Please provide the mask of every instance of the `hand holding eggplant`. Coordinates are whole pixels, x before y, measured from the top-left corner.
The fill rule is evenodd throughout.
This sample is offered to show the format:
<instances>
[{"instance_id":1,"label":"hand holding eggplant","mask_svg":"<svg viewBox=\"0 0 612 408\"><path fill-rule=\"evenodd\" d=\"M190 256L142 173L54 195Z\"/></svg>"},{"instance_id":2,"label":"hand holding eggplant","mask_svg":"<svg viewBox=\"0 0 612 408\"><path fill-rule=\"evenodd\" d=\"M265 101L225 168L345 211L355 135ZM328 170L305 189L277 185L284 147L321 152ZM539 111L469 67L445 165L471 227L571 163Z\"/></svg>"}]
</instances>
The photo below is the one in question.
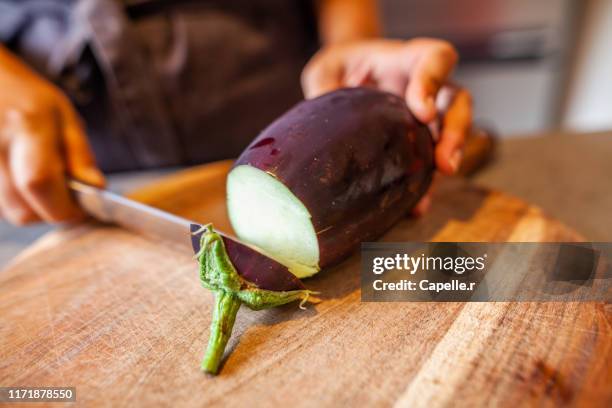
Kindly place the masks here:
<instances>
[{"instance_id":1,"label":"hand holding eggplant","mask_svg":"<svg viewBox=\"0 0 612 408\"><path fill-rule=\"evenodd\" d=\"M444 112L441 135L435 149L436 166L442 173L453 174L457 171L462 157L462 147L471 122L472 111L470 94L464 88L458 92L448 106L440 106L439 92L448 81L458 59L458 54L452 45L446 41L427 38L418 38L407 41L393 40L369 40L330 45L321 49L309 62L302 72L302 87L306 98L312 98L341 87L369 86L395 94L405 99L409 108L422 123L431 123L436 117L437 110Z\"/></svg>"}]
</instances>

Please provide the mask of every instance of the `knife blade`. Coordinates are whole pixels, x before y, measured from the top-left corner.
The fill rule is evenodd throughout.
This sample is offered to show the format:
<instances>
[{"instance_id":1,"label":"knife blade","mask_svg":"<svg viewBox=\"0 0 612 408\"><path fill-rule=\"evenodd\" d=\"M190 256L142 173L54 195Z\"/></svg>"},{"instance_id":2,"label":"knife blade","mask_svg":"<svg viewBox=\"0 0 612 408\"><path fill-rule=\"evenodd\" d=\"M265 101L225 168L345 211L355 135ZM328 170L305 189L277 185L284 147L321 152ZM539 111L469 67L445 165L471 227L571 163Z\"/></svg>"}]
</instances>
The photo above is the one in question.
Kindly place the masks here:
<instances>
[{"instance_id":1,"label":"knife blade","mask_svg":"<svg viewBox=\"0 0 612 408\"><path fill-rule=\"evenodd\" d=\"M69 180L68 187L73 193L76 200L84 211L95 219L107 223L115 224L140 235L155 239L171 242L181 248L192 251L197 254L200 250L201 235L207 230L201 224L130 199L120 195L74 180ZM304 284L283 265L271 258L263 254L263 251L251 245L244 244L237 239L215 229L222 237L229 257L237 271L242 277L263 289L279 291L295 290L304 288Z\"/></svg>"},{"instance_id":2,"label":"knife blade","mask_svg":"<svg viewBox=\"0 0 612 408\"><path fill-rule=\"evenodd\" d=\"M138 234L175 243L186 249L187 247L197 253L200 248L199 238L204 231L200 231L199 235L191 235L202 228L199 224L186 219L135 201L103 189L97 188L75 180L70 180L68 184L81 208L92 217L102 222L116 224Z\"/></svg>"}]
</instances>

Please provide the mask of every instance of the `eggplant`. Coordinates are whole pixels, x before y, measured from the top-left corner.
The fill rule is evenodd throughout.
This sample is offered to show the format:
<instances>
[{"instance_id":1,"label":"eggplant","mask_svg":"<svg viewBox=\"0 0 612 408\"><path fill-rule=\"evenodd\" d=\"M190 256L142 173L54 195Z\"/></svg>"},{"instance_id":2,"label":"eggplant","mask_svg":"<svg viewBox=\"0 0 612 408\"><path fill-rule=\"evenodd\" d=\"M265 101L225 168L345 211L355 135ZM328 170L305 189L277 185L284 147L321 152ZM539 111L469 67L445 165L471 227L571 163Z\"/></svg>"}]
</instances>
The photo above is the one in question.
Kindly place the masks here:
<instances>
[{"instance_id":1,"label":"eggplant","mask_svg":"<svg viewBox=\"0 0 612 408\"><path fill-rule=\"evenodd\" d=\"M243 241L258 246L269 256L288 267L299 278L308 277L346 257L364 241L375 240L416 204L430 184L434 168L433 141L428 127L418 122L407 108L403 99L394 95L366 88L346 88L299 104L269 126L250 144L235 163L227 178L227 204L230 221L238 237Z\"/></svg>"},{"instance_id":2,"label":"eggplant","mask_svg":"<svg viewBox=\"0 0 612 408\"><path fill-rule=\"evenodd\" d=\"M262 254L283 265L300 280L345 259L365 241L375 240L412 209L429 187L434 171L434 144L428 127L417 120L400 97L368 88L348 88L335 91L300 103L280 117L257 136L236 161L227 177L227 205L230 222L239 239L255 248L253 253L242 256L240 267L232 263L234 250L211 227L203 236L199 255L201 280L204 286L214 291L217 298L208 348L202 367L207 372L216 373L236 315L241 302L256 310L279 305L300 299L304 302L313 292L294 284L277 291L272 274L251 269L262 264ZM266 288L256 283L258 273L265 274ZM281 273L275 276L287 283L287 277Z\"/></svg>"}]
</instances>

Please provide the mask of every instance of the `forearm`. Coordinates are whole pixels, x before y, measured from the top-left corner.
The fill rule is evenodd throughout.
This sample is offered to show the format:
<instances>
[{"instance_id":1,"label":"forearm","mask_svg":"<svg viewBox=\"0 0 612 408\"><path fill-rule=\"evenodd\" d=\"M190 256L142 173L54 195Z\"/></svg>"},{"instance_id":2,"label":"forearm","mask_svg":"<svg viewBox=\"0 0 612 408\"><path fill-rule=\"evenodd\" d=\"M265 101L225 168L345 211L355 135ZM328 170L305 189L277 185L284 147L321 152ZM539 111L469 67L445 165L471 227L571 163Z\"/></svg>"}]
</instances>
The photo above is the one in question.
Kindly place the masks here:
<instances>
[{"instance_id":1,"label":"forearm","mask_svg":"<svg viewBox=\"0 0 612 408\"><path fill-rule=\"evenodd\" d=\"M370 38L380 36L380 25L376 0L318 0L317 5L319 34L323 45L344 43L366 38Z\"/></svg>"}]
</instances>

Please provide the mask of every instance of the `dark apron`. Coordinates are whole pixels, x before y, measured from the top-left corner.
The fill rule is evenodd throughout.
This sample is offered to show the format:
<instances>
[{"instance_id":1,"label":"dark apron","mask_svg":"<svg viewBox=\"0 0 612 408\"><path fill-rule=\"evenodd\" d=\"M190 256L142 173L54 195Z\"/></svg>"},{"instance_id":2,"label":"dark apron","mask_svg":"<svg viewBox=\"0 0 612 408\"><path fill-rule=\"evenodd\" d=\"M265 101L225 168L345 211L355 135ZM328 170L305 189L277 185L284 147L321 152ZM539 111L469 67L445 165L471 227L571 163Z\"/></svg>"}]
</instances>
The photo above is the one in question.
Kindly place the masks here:
<instances>
[{"instance_id":1,"label":"dark apron","mask_svg":"<svg viewBox=\"0 0 612 408\"><path fill-rule=\"evenodd\" d=\"M54 79L72 98L87 124L88 133L100 166L106 171L128 170L176 165L188 165L235 157L258 132L302 97L299 82L301 68L315 49L316 41L310 4L296 0L138 1L119 2L112 0L43 1L18 2L21 9L29 2L39 14L30 18L28 29L13 35L11 43L28 61ZM58 8L52 18L56 23L61 15L65 29L57 29L57 40L46 57L30 52L40 47L41 39L31 38L43 16L48 20L52 14L39 8L43 4L55 4Z\"/></svg>"}]
</instances>

